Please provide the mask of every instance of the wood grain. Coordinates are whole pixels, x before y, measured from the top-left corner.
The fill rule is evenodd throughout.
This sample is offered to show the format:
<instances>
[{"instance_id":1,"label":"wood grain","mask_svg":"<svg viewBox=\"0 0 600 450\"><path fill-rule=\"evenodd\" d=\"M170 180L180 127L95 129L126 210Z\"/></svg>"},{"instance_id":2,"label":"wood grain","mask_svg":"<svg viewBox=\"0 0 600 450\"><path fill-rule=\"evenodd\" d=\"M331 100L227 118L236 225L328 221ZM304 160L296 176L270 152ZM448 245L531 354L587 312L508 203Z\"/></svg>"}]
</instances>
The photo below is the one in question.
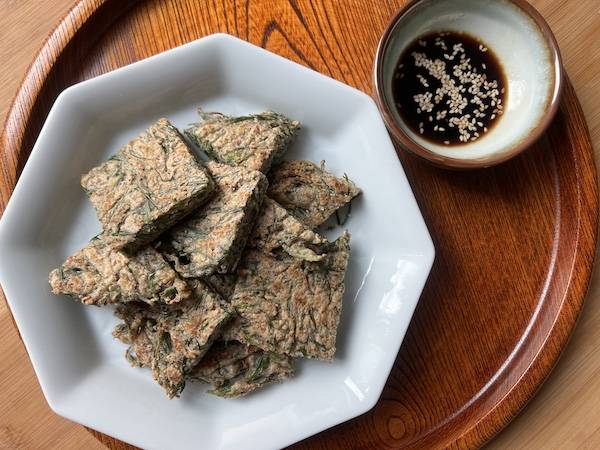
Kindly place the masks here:
<instances>
[{"instance_id":1,"label":"wood grain","mask_svg":"<svg viewBox=\"0 0 600 450\"><path fill-rule=\"evenodd\" d=\"M482 381L498 373L499 387L507 388L516 381L515 375L523 371L553 324L540 320L532 344L513 357L507 358L538 305L543 310L539 317L551 318L562 307L556 329L563 333L551 341L542 365L549 363L560 350L570 324L576 315L585 279L568 286L572 258L592 259L589 252L575 253L578 239L592 240L591 222L577 235L568 232L577 228L577 217L596 205L595 180L574 177L578 173L590 173L590 153L585 153L586 131L573 95L571 91L559 114L563 116L543 142L523 157L486 173L454 174L425 166L401 153L401 158L438 247L438 260L381 401L373 412L297 446L326 448L395 446L406 445L426 447L448 443L462 436L456 446L468 446L486 441L498 427L498 420L507 421L514 411L502 406L481 420L478 428L469 431L463 424L499 401L493 394L479 393ZM55 51L64 42L72 42L58 61L65 64L41 64L25 81L26 90L20 99L18 113L6 127L17 131L5 137L5 148L17 149L3 163L5 186L9 186L20 169L53 98L64 86L212 32L227 31L369 92L371 62L376 42L386 22L401 2L376 2L378 8L370 8L369 2L314 1L225 1L203 2L169 1L149 1L139 5L120 2L115 15L114 2L83 2L91 8L75 10L51 43ZM513 406L524 401L545 371L538 370L539 376L527 379ZM78 37L76 30L88 13L98 7L101 11ZM596 4L578 1L581 8L588 8L580 23L587 24ZM575 71L575 83L596 83L586 72ZM572 11L548 4L548 14L563 15ZM597 61L597 50L586 51L584 66ZM498 370L507 359L513 376L504 377ZM547 274L554 253L559 261L551 277ZM581 142L582 148L568 148L565 142ZM460 409L469 399L474 399L471 409ZM541 289L547 277L551 281L545 294ZM591 116L597 120L599 108L593 105ZM578 262L579 275L585 271L585 263ZM10 189L1 192L4 201L10 194ZM566 305L562 304L564 290L568 292ZM584 152L579 159L572 158L573 153ZM567 67L572 63L563 49ZM591 126L597 137L597 121ZM592 98L583 97L585 107ZM558 218L565 226L557 229ZM441 344L454 342L456 347ZM32 95L41 90L45 95Z\"/></svg>"}]
</instances>

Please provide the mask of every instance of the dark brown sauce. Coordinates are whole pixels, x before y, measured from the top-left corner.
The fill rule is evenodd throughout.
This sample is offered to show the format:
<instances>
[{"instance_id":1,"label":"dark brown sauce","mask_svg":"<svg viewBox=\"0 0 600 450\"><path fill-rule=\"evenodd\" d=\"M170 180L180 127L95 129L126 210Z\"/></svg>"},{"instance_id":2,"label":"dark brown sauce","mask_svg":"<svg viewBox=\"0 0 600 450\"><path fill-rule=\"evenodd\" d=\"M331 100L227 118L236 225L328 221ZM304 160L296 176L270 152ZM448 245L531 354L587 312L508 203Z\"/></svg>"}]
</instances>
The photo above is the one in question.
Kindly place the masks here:
<instances>
[{"instance_id":1,"label":"dark brown sauce","mask_svg":"<svg viewBox=\"0 0 600 450\"><path fill-rule=\"evenodd\" d=\"M496 56L484 43L468 34L446 31L423 35L408 46L399 58L392 83L392 90L396 107L401 117L414 133L431 142L442 145L463 145L481 138L497 123L503 112L507 96L507 84L504 72Z\"/></svg>"}]
</instances>

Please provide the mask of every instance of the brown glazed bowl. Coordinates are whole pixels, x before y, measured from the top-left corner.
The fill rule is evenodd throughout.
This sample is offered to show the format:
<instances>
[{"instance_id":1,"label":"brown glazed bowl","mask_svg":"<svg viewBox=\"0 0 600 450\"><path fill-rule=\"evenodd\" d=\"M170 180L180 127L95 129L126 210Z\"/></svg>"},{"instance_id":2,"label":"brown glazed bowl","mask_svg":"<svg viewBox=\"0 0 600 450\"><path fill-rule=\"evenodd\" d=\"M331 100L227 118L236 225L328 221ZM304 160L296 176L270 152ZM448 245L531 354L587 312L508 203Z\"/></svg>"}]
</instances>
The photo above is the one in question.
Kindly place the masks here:
<instances>
[{"instance_id":1,"label":"brown glazed bowl","mask_svg":"<svg viewBox=\"0 0 600 450\"><path fill-rule=\"evenodd\" d=\"M439 166L457 169L485 168L503 162L522 152L534 143L549 125L557 111L562 85L562 63L557 42L545 20L526 0L411 0L396 15L386 29L379 43L374 66L374 89L375 99L389 132L402 148ZM465 144L445 146L435 144L414 133L404 122L397 111L392 94L392 79L398 60L405 48L421 35L437 31L464 32L482 41L497 56L507 80L504 107L504 113L489 132L483 137Z\"/></svg>"}]
</instances>

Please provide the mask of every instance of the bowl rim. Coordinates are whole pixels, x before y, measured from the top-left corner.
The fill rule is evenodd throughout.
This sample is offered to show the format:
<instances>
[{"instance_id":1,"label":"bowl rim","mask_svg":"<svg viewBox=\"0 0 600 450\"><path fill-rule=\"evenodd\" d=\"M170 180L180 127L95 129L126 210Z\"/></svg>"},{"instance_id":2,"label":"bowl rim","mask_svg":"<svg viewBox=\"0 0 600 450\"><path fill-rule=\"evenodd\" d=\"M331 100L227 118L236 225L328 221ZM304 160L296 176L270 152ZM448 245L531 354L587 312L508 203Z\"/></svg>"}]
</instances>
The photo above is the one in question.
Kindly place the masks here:
<instances>
[{"instance_id":1,"label":"bowl rim","mask_svg":"<svg viewBox=\"0 0 600 450\"><path fill-rule=\"evenodd\" d=\"M464 159L441 155L414 141L397 123L385 98L384 90L383 67L384 56L387 50L390 39L397 24L409 10L418 4L428 0L410 0L393 16L386 27L377 47L374 63L373 78L373 91L375 100L388 130L401 147L411 153L437 166L456 169L471 169L491 167L506 161L523 152L539 139L553 119L557 112L563 87L563 64L558 43L549 25L540 13L529 3L525 0L504 0L521 10L532 19L539 29L547 45L550 55L549 59L553 67L553 76L552 91L549 96L548 103L544 108L544 112L541 118L525 138L515 144L509 150L479 158Z\"/></svg>"}]
</instances>

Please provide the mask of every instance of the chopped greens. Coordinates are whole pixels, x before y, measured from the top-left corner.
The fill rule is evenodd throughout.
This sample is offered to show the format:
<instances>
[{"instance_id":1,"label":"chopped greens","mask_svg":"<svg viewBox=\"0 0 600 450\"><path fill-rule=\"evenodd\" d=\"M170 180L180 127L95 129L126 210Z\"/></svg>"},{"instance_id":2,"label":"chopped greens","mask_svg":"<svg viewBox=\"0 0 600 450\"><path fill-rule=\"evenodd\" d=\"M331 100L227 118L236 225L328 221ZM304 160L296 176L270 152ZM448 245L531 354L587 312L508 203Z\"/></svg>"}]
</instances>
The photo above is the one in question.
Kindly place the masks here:
<instances>
[{"instance_id":1,"label":"chopped greens","mask_svg":"<svg viewBox=\"0 0 600 450\"><path fill-rule=\"evenodd\" d=\"M264 112L260 114L236 117L226 116L220 113L205 112L200 110L199 114L202 120L184 132L194 142L210 157L222 163L238 166L267 173L273 164L279 160L295 137L300 126L299 122L295 121L275 112Z\"/></svg>"}]
</instances>

